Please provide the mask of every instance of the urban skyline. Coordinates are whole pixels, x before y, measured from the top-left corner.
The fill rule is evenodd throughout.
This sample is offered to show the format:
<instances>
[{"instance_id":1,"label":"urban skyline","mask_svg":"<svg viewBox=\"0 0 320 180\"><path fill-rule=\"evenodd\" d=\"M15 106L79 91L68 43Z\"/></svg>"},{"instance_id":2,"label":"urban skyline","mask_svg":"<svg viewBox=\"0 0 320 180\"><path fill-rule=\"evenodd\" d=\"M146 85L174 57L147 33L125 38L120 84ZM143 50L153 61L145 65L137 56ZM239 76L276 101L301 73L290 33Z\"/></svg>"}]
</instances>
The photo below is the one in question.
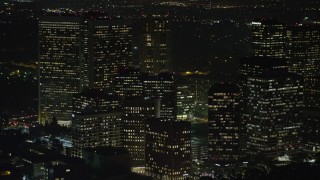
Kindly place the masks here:
<instances>
[{"instance_id":1,"label":"urban skyline","mask_svg":"<svg viewBox=\"0 0 320 180\"><path fill-rule=\"evenodd\" d=\"M248 180L253 179L319 179L320 159L320 106L320 81L319 77L320 61L320 3L314 0L296 3L286 0L219 1L199 0L161 1L71 0L65 1L10 0L0 3L0 128L0 140L4 143L0 148L0 179L144 179L167 180L208 179Z\"/></svg>"}]
</instances>

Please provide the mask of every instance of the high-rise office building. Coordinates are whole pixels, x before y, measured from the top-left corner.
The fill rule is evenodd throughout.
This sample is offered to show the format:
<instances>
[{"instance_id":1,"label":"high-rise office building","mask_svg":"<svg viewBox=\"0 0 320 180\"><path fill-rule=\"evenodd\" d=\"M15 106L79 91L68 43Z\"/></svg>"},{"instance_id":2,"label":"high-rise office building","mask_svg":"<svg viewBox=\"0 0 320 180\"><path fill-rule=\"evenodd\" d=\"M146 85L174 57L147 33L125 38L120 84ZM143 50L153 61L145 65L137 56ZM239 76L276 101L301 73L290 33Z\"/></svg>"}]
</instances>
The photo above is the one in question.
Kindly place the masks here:
<instances>
[{"instance_id":1,"label":"high-rise office building","mask_svg":"<svg viewBox=\"0 0 320 180\"><path fill-rule=\"evenodd\" d=\"M146 174L158 179L175 180L181 180L185 179L189 172L191 168L191 151L190 128L190 122L182 121L169 121L165 119L157 118L153 119L149 119L147 122L146 133L146 147L145 151L146 155Z\"/></svg>"},{"instance_id":2,"label":"high-rise office building","mask_svg":"<svg viewBox=\"0 0 320 180\"><path fill-rule=\"evenodd\" d=\"M177 109L176 85L175 76L171 73L164 72L157 75L147 75L143 77L143 96L148 98L159 99L160 99L160 117L163 118L172 119L176 119Z\"/></svg>"},{"instance_id":3,"label":"high-rise office building","mask_svg":"<svg viewBox=\"0 0 320 180\"><path fill-rule=\"evenodd\" d=\"M320 34L319 25L311 24L302 24L291 26L281 23L276 20L272 19L262 19L260 20L256 20L252 22L252 46L253 56L264 56L276 58L286 58L288 62L289 68L289 72L297 73L297 74L305 76L313 76L319 74L320 62L319 58L320 50Z\"/></svg>"},{"instance_id":4,"label":"high-rise office building","mask_svg":"<svg viewBox=\"0 0 320 180\"><path fill-rule=\"evenodd\" d=\"M234 164L239 159L240 153L239 137L240 115L239 99L240 95L239 87L237 85L229 83L215 83L210 89L208 95L208 150L209 160L215 163L225 165L229 164Z\"/></svg>"},{"instance_id":5,"label":"high-rise office building","mask_svg":"<svg viewBox=\"0 0 320 180\"><path fill-rule=\"evenodd\" d=\"M146 122L147 120L156 116L156 100L148 99L141 97L129 97L124 100L122 104L123 114L123 137L124 135L123 141L123 145L128 151L131 157L133 167L144 167L145 159L145 136Z\"/></svg>"},{"instance_id":6,"label":"high-rise office building","mask_svg":"<svg viewBox=\"0 0 320 180\"><path fill-rule=\"evenodd\" d=\"M193 110L195 106L195 92L193 84L189 83L190 84L184 83L179 83L177 86L177 119L180 120L190 120L190 119L192 116Z\"/></svg>"},{"instance_id":7,"label":"high-rise office building","mask_svg":"<svg viewBox=\"0 0 320 180\"><path fill-rule=\"evenodd\" d=\"M252 46L253 56L264 56L276 58L284 58L285 56L286 30L286 25L277 21L278 20L270 19L258 19L260 20L256 20L251 23L252 27Z\"/></svg>"},{"instance_id":8,"label":"high-rise office building","mask_svg":"<svg viewBox=\"0 0 320 180\"><path fill-rule=\"evenodd\" d=\"M314 76L310 77L305 77L304 80L304 104L305 108L307 108L320 109L320 76Z\"/></svg>"},{"instance_id":9,"label":"high-rise office building","mask_svg":"<svg viewBox=\"0 0 320 180\"><path fill-rule=\"evenodd\" d=\"M265 72L277 70L286 71L288 68L287 62L283 59L274 58L266 57L246 57L241 59L240 60L240 65L239 69L240 79L241 82L240 85L245 82L248 76L257 75L261 74Z\"/></svg>"},{"instance_id":10,"label":"high-rise office building","mask_svg":"<svg viewBox=\"0 0 320 180\"><path fill-rule=\"evenodd\" d=\"M120 99L124 99L128 97L138 96L136 97L138 97L143 95L143 91L142 76L138 67L126 67L124 68L120 68L117 73L115 77L114 84L115 92L119 97Z\"/></svg>"},{"instance_id":11,"label":"high-rise office building","mask_svg":"<svg viewBox=\"0 0 320 180\"><path fill-rule=\"evenodd\" d=\"M39 121L44 124L54 118L58 119L59 124L70 126L71 122L72 100L72 94L80 92L83 87L93 87L103 89L107 89L113 87L115 75L120 67L127 67L132 65L132 28L129 22L122 20L111 20L94 16L87 17L67 16L48 16L46 17L41 17L39 21Z\"/></svg>"},{"instance_id":12,"label":"high-rise office building","mask_svg":"<svg viewBox=\"0 0 320 180\"><path fill-rule=\"evenodd\" d=\"M303 136L304 150L306 150L308 152L315 153L319 153L320 151L320 134L319 130L320 126L320 113L319 109L313 108L309 108L304 110L303 130Z\"/></svg>"},{"instance_id":13,"label":"high-rise office building","mask_svg":"<svg viewBox=\"0 0 320 180\"><path fill-rule=\"evenodd\" d=\"M320 152L320 135L319 131L320 111L320 76L315 76L311 77L305 77L304 80L304 103L305 107L304 111L303 130L303 142L305 146L305 150L310 151L308 152L316 153Z\"/></svg>"},{"instance_id":14,"label":"high-rise office building","mask_svg":"<svg viewBox=\"0 0 320 180\"><path fill-rule=\"evenodd\" d=\"M194 75L193 73L188 74L180 76L178 75L176 76L177 86L177 119L181 120L188 119L195 117L206 119L208 112L207 104L208 98L208 90L212 85L213 81L205 76Z\"/></svg>"},{"instance_id":15,"label":"high-rise office building","mask_svg":"<svg viewBox=\"0 0 320 180\"><path fill-rule=\"evenodd\" d=\"M127 21L121 20L113 20L94 18L86 20L86 25L84 30L88 35L84 40L88 45L88 49L85 61L92 70L87 73L91 73L89 76L92 82L91 86L97 88L107 89L113 87L114 78L119 68L133 66L132 57L132 28L131 24Z\"/></svg>"},{"instance_id":16,"label":"high-rise office building","mask_svg":"<svg viewBox=\"0 0 320 180\"><path fill-rule=\"evenodd\" d=\"M256 76L266 72L273 71L281 70L285 71L287 68L287 64L285 60L283 59L278 59L266 57L247 57L241 59L239 65L240 63L239 72L239 77L240 99L240 112L241 116L240 135L240 143L242 151L246 152L247 136L247 131L246 129L250 111L248 109L248 102L249 104L248 96L250 92L248 86L248 77Z\"/></svg>"},{"instance_id":17,"label":"high-rise office building","mask_svg":"<svg viewBox=\"0 0 320 180\"><path fill-rule=\"evenodd\" d=\"M82 157L82 149L88 147L92 148L100 146L112 146L117 147L122 146L122 119L121 121L122 113L120 107L119 101L117 97L109 94L99 89L88 89L81 93L75 94L73 100L72 136L73 144L74 149L72 155L76 157Z\"/></svg>"},{"instance_id":18,"label":"high-rise office building","mask_svg":"<svg viewBox=\"0 0 320 180\"><path fill-rule=\"evenodd\" d=\"M319 75L320 67L320 27L317 25L308 24L304 25L288 26L287 31L286 55L289 67L289 71L303 76L305 77Z\"/></svg>"},{"instance_id":19,"label":"high-rise office building","mask_svg":"<svg viewBox=\"0 0 320 180\"><path fill-rule=\"evenodd\" d=\"M319 79L320 65L320 32L319 25L311 24L301 24L293 26L288 26L287 35L287 61L289 65L289 71L300 75L304 77L304 115L302 123L303 141L305 151L306 150L313 153L316 153L320 151L318 127L319 119L320 117L318 112L320 108L320 100L319 102L320 94L320 83Z\"/></svg>"},{"instance_id":20,"label":"high-rise office building","mask_svg":"<svg viewBox=\"0 0 320 180\"><path fill-rule=\"evenodd\" d=\"M247 81L248 77L253 76L259 75L266 72L273 71L285 71L288 69L288 65L284 59L280 59L267 57L248 57L240 59L239 76L239 85L241 96L242 96L240 101L245 101L247 96L247 93L249 93L247 89Z\"/></svg>"},{"instance_id":21,"label":"high-rise office building","mask_svg":"<svg viewBox=\"0 0 320 180\"><path fill-rule=\"evenodd\" d=\"M279 71L269 71L258 75L248 76L247 81L247 88L248 94L246 95L247 103L246 105L248 118L246 122L247 144L247 152L252 155L263 155L270 158L287 154L296 153L301 147L300 131L303 102L303 84L300 76L290 74L285 71L277 70Z\"/></svg>"},{"instance_id":22,"label":"high-rise office building","mask_svg":"<svg viewBox=\"0 0 320 180\"><path fill-rule=\"evenodd\" d=\"M172 71L172 48L171 29L170 24L168 20L160 19L152 19L142 23L141 34L139 45L139 54L140 64L143 72L146 72L152 74L157 74L163 71Z\"/></svg>"},{"instance_id":23,"label":"high-rise office building","mask_svg":"<svg viewBox=\"0 0 320 180\"><path fill-rule=\"evenodd\" d=\"M39 93L39 122L42 124L49 122L55 117L60 125L71 126L72 102L72 95L81 91L80 69L81 65L81 52L80 48L81 44L81 32L80 30L81 18L77 17L65 17L58 16L54 17L41 17L39 20Z\"/></svg>"}]
</instances>

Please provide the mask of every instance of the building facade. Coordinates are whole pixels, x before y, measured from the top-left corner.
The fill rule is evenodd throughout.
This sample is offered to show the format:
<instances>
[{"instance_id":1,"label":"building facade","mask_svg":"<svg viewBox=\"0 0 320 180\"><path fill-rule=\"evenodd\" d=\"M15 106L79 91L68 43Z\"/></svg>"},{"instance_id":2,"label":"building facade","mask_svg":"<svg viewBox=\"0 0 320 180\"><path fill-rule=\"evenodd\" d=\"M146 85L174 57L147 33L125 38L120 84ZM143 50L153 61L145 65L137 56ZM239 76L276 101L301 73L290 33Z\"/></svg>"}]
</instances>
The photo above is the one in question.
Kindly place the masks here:
<instances>
[{"instance_id":1,"label":"building facade","mask_svg":"<svg viewBox=\"0 0 320 180\"><path fill-rule=\"evenodd\" d=\"M267 57L247 57L241 59L239 65L240 65L239 70L239 77L240 99L240 112L241 116L240 135L241 136L240 140L241 148L243 152L246 152L248 139L247 134L247 123L249 118L249 114L250 112L248 108L249 99L248 98L249 93L250 93L248 85L248 78L250 77L259 75L266 72L273 71L286 71L287 67L287 62L283 59L279 59Z\"/></svg>"},{"instance_id":2,"label":"building facade","mask_svg":"<svg viewBox=\"0 0 320 180\"><path fill-rule=\"evenodd\" d=\"M123 67L125 68L120 68L115 76L114 84L115 92L119 97L120 99L124 99L128 97L139 97L143 95L143 91L142 76L139 68L137 67Z\"/></svg>"},{"instance_id":3,"label":"building facade","mask_svg":"<svg viewBox=\"0 0 320 180\"><path fill-rule=\"evenodd\" d=\"M145 151L146 155L145 164L146 170L146 174L151 176L156 179L169 180L181 180L185 179L190 171L191 167L191 151L190 128L190 122L182 121L169 121L165 119L156 118L154 119L150 119L147 121L146 132L146 147Z\"/></svg>"},{"instance_id":4,"label":"building facade","mask_svg":"<svg viewBox=\"0 0 320 180\"><path fill-rule=\"evenodd\" d=\"M239 102L240 92L238 86L234 84L228 83L215 83L210 89L208 95L208 150L209 160L217 164L223 165L232 164L236 163L239 158L240 154L239 136L240 122L240 111Z\"/></svg>"},{"instance_id":5,"label":"building facade","mask_svg":"<svg viewBox=\"0 0 320 180\"><path fill-rule=\"evenodd\" d=\"M87 147L92 148L100 146L111 146L118 147L122 146L123 137L122 132L122 113L120 107L119 101L117 97L113 95L109 95L102 91L97 89L91 89L74 95L73 102L72 135L73 147L73 151L72 155L75 157L82 157L82 150Z\"/></svg>"},{"instance_id":6,"label":"building facade","mask_svg":"<svg viewBox=\"0 0 320 180\"><path fill-rule=\"evenodd\" d=\"M309 108L304 110L303 135L304 150L315 154L320 152L320 135L319 131L320 125L319 127L320 121L320 116L319 109Z\"/></svg>"},{"instance_id":7,"label":"building facade","mask_svg":"<svg viewBox=\"0 0 320 180\"><path fill-rule=\"evenodd\" d=\"M122 105L123 113L123 119L122 117L123 125L123 145L128 151L131 157L132 165L135 167L144 167L145 159L145 135L146 123L147 119L152 118L156 116L156 100L148 99L141 97L132 97L124 100Z\"/></svg>"},{"instance_id":8,"label":"building facade","mask_svg":"<svg viewBox=\"0 0 320 180\"><path fill-rule=\"evenodd\" d=\"M71 125L72 103L72 94L81 92L80 66L81 68L81 52L80 48L81 40L81 34L80 25L82 20L78 17L42 17L39 21L39 98L39 123L44 124L50 122L53 118L57 118L59 125L69 126Z\"/></svg>"},{"instance_id":9,"label":"building facade","mask_svg":"<svg viewBox=\"0 0 320 180\"><path fill-rule=\"evenodd\" d=\"M132 27L129 21L121 20L111 20L97 16L84 16L45 16L40 18L39 23L39 119L40 123L44 124L54 118L58 119L59 124L67 126L71 126L72 98L72 94L81 92L83 87L91 87L103 89L109 89L114 87L114 82L115 76L120 68L132 66Z\"/></svg>"},{"instance_id":10,"label":"building facade","mask_svg":"<svg viewBox=\"0 0 320 180\"><path fill-rule=\"evenodd\" d=\"M286 30L286 25L277 21L278 20L270 19L257 19L259 20L255 20L251 23L252 37L252 48L253 56L264 56L276 58L284 58L285 56Z\"/></svg>"},{"instance_id":11,"label":"building facade","mask_svg":"<svg viewBox=\"0 0 320 180\"><path fill-rule=\"evenodd\" d=\"M157 75L147 75L143 77L143 96L148 98L159 99L160 101L160 117L165 118L172 119L176 119L177 110L176 83L175 77L172 73L162 72L164 73L160 73Z\"/></svg>"},{"instance_id":12,"label":"building facade","mask_svg":"<svg viewBox=\"0 0 320 180\"><path fill-rule=\"evenodd\" d=\"M294 26L288 26L287 29L286 57L289 65L289 71L306 77L312 76L319 75L320 65L320 29L319 25L307 24L301 24Z\"/></svg>"},{"instance_id":13,"label":"building facade","mask_svg":"<svg viewBox=\"0 0 320 180\"><path fill-rule=\"evenodd\" d=\"M139 45L139 54L140 64L143 72L146 72L152 74L157 74L163 71L172 71L172 48L171 29L169 21L164 19L151 19L142 23L141 34Z\"/></svg>"},{"instance_id":14,"label":"building facade","mask_svg":"<svg viewBox=\"0 0 320 180\"><path fill-rule=\"evenodd\" d=\"M248 93L247 96L247 106L248 118L246 123L247 143L247 152L252 155L262 155L271 158L284 155L285 154L292 154L297 152L301 147L301 126L303 102L303 85L301 77L289 74L286 72L280 71L270 71L254 76L248 77L247 82Z\"/></svg>"},{"instance_id":15,"label":"building facade","mask_svg":"<svg viewBox=\"0 0 320 180\"><path fill-rule=\"evenodd\" d=\"M305 146L305 150L310 151L308 152L316 153L320 152L320 137L319 128L320 112L319 114L320 108L320 77L318 76L314 76L312 77L305 77L304 80L304 104L305 106L304 111L303 132L303 141Z\"/></svg>"},{"instance_id":16,"label":"building facade","mask_svg":"<svg viewBox=\"0 0 320 180\"><path fill-rule=\"evenodd\" d=\"M184 83L182 82L178 83L177 81L177 119L180 120L191 120L193 116L193 112L196 102L196 92L194 89L194 84L190 83Z\"/></svg>"},{"instance_id":17,"label":"building facade","mask_svg":"<svg viewBox=\"0 0 320 180\"><path fill-rule=\"evenodd\" d=\"M87 73L92 73L88 76L92 78L92 87L104 89L112 88L113 86L115 75L118 71L119 68L133 66L132 55L132 27L130 22L122 20L112 20L102 19L98 18L92 19L88 19L85 28L88 32L88 37L84 37L88 39L88 53L86 62L88 62L90 68L93 68Z\"/></svg>"}]
</instances>

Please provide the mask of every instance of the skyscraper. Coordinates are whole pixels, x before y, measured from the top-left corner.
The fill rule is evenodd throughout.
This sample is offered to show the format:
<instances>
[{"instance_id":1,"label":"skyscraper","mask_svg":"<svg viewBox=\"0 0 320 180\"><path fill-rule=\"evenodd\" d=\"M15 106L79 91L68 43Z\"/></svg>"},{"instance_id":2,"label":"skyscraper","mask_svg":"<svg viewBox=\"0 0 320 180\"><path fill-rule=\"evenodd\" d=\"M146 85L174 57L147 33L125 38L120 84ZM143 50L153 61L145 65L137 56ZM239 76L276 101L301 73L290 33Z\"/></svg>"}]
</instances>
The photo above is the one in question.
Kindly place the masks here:
<instances>
[{"instance_id":1,"label":"skyscraper","mask_svg":"<svg viewBox=\"0 0 320 180\"><path fill-rule=\"evenodd\" d=\"M169 121L165 119L157 118L153 119L149 119L147 122L146 133L146 147L145 151L146 155L146 174L159 179L183 180L188 174L191 168L191 151L190 128L190 122L182 121Z\"/></svg>"},{"instance_id":2,"label":"skyscraper","mask_svg":"<svg viewBox=\"0 0 320 180\"><path fill-rule=\"evenodd\" d=\"M122 145L122 119L121 121L122 114L118 98L114 95L110 95L101 90L97 89L88 89L81 93L74 95L73 102L72 135L74 150L72 154L76 157L82 157L82 149L88 147L92 148L100 146L113 146L118 147Z\"/></svg>"},{"instance_id":3,"label":"skyscraper","mask_svg":"<svg viewBox=\"0 0 320 180\"><path fill-rule=\"evenodd\" d=\"M306 24L304 25L288 26L287 31L286 56L289 66L289 71L301 75L305 77L319 75L320 67L320 28L318 25Z\"/></svg>"},{"instance_id":4,"label":"skyscraper","mask_svg":"<svg viewBox=\"0 0 320 180\"><path fill-rule=\"evenodd\" d=\"M311 108L309 108L304 110L303 132L303 136L304 150L306 150L308 152L315 153L319 153L320 151L320 135L319 131L320 125L319 127L320 121L320 116L319 109Z\"/></svg>"},{"instance_id":5,"label":"skyscraper","mask_svg":"<svg viewBox=\"0 0 320 180\"><path fill-rule=\"evenodd\" d=\"M277 21L278 20L270 19L257 19L259 20L255 20L251 23L252 27L252 46L253 56L264 56L276 58L284 58L285 56L285 46L286 40L285 42L286 34L286 25Z\"/></svg>"},{"instance_id":6,"label":"skyscraper","mask_svg":"<svg viewBox=\"0 0 320 180\"><path fill-rule=\"evenodd\" d=\"M87 61L93 69L91 72L92 82L92 86L96 88L100 88L104 89L111 88L113 85L115 75L120 67L125 67L132 66L132 29L131 25L128 21L120 20L113 20L94 18L87 20L88 37L89 41L88 46L89 46L88 51L89 54L87 58L89 58Z\"/></svg>"},{"instance_id":7,"label":"skyscraper","mask_svg":"<svg viewBox=\"0 0 320 180\"><path fill-rule=\"evenodd\" d=\"M156 113L156 100L148 99L141 97L129 97L124 100L122 104L123 114L123 131L124 141L123 145L128 151L131 157L132 163L133 166L144 167L145 159L145 138L146 120L155 117Z\"/></svg>"},{"instance_id":8,"label":"skyscraper","mask_svg":"<svg viewBox=\"0 0 320 180\"><path fill-rule=\"evenodd\" d=\"M172 71L172 57L171 29L170 24L168 20L162 19L151 19L143 23L141 30L141 34L139 46L139 54L140 64L143 72L146 72L152 74L157 74L163 71Z\"/></svg>"},{"instance_id":9,"label":"skyscraper","mask_svg":"<svg viewBox=\"0 0 320 180\"><path fill-rule=\"evenodd\" d=\"M215 83L210 89L208 95L208 145L209 161L220 164L234 164L239 159L240 153L239 136L240 116L240 112L239 101L240 93L239 89L236 84L226 83Z\"/></svg>"},{"instance_id":10,"label":"skyscraper","mask_svg":"<svg viewBox=\"0 0 320 180\"><path fill-rule=\"evenodd\" d=\"M304 148L309 151L314 152L319 152L319 144L317 143L319 139L319 135L317 132L317 124L319 119L319 115L317 111L319 107L318 79L320 67L320 33L319 26L314 24L297 24L299 25L286 26L286 32L285 34L286 38L285 45L285 55L288 66L289 72L297 74L302 77L304 82L303 86L304 100L304 114L302 122L302 127Z\"/></svg>"},{"instance_id":11,"label":"skyscraper","mask_svg":"<svg viewBox=\"0 0 320 180\"><path fill-rule=\"evenodd\" d=\"M301 147L300 131L303 102L303 87L301 78L295 75L290 74L285 71L281 71L273 71L265 72L259 75L248 76L247 81L247 88L248 92L247 97L247 107L248 118L246 124L246 131L248 140L247 145L248 153L252 155L263 155L270 158L286 154L296 153Z\"/></svg>"},{"instance_id":12,"label":"skyscraper","mask_svg":"<svg viewBox=\"0 0 320 180\"><path fill-rule=\"evenodd\" d=\"M41 17L39 20L39 115L38 117L41 124L49 122L54 118L57 118L59 125L70 126L71 124L72 102L72 95L81 91L80 69L81 65L81 52L80 48L81 40L81 32L80 30L81 18L77 17L64 17L59 16L55 17Z\"/></svg>"},{"instance_id":13,"label":"skyscraper","mask_svg":"<svg viewBox=\"0 0 320 180\"><path fill-rule=\"evenodd\" d=\"M304 78L304 104L305 108L307 108L320 109L320 76L311 76L313 77L308 77Z\"/></svg>"},{"instance_id":14,"label":"skyscraper","mask_svg":"<svg viewBox=\"0 0 320 180\"><path fill-rule=\"evenodd\" d=\"M193 87L194 84L188 83L190 84L184 83L179 83L179 85L177 85L177 119L182 120L186 120L191 118L192 110L194 109L195 105L195 98L196 100L195 93L196 95L194 88L193 90L194 85Z\"/></svg>"},{"instance_id":15,"label":"skyscraper","mask_svg":"<svg viewBox=\"0 0 320 180\"><path fill-rule=\"evenodd\" d=\"M171 73L164 72L157 75L145 75L143 78L143 96L148 98L159 99L160 99L160 117L163 118L172 119L176 119L177 109L176 85L175 76Z\"/></svg>"},{"instance_id":16,"label":"skyscraper","mask_svg":"<svg viewBox=\"0 0 320 180\"><path fill-rule=\"evenodd\" d=\"M115 92L119 97L122 100L128 97L138 96L138 97L143 95L143 89L142 76L139 68L137 67L122 67L124 68L119 68L116 75L115 76L114 84Z\"/></svg>"},{"instance_id":17,"label":"skyscraper","mask_svg":"<svg viewBox=\"0 0 320 180\"><path fill-rule=\"evenodd\" d=\"M132 66L132 29L129 21L119 20L111 20L94 16L87 17L87 16L80 17L72 16L55 16L51 17L47 17L41 17L39 23L39 122L44 123L49 121L54 117L58 119L59 124L70 126L71 120L72 94L80 92L83 87L91 87L103 89L108 89L113 87L115 75L120 67Z\"/></svg>"},{"instance_id":18,"label":"skyscraper","mask_svg":"<svg viewBox=\"0 0 320 180\"><path fill-rule=\"evenodd\" d=\"M272 19L263 19L259 20L252 21L252 46L253 56L264 56L276 58L286 58L288 62L289 68L289 72L296 73L303 76L313 76L319 74L320 62L320 44L319 46L320 38L320 34L319 25L313 24L301 24L289 26L276 20Z\"/></svg>"},{"instance_id":19,"label":"skyscraper","mask_svg":"<svg viewBox=\"0 0 320 180\"><path fill-rule=\"evenodd\" d=\"M240 135L240 143L242 151L246 152L247 137L247 123L249 118L249 114L250 112L248 108L249 99L248 98L249 93L250 93L248 85L248 78L251 77L259 75L266 72L273 71L286 71L287 67L287 62L283 59L278 59L267 57L247 57L241 59L239 65L240 63L239 72L239 77L240 99L240 111L241 116Z\"/></svg>"},{"instance_id":20,"label":"skyscraper","mask_svg":"<svg viewBox=\"0 0 320 180\"><path fill-rule=\"evenodd\" d=\"M316 153L320 152L320 135L319 131L320 113L319 114L320 108L320 77L318 76L314 76L312 77L306 77L304 80L304 103L305 107L304 111L303 130L303 141L305 145L304 149L310 152L315 153Z\"/></svg>"}]
</instances>

